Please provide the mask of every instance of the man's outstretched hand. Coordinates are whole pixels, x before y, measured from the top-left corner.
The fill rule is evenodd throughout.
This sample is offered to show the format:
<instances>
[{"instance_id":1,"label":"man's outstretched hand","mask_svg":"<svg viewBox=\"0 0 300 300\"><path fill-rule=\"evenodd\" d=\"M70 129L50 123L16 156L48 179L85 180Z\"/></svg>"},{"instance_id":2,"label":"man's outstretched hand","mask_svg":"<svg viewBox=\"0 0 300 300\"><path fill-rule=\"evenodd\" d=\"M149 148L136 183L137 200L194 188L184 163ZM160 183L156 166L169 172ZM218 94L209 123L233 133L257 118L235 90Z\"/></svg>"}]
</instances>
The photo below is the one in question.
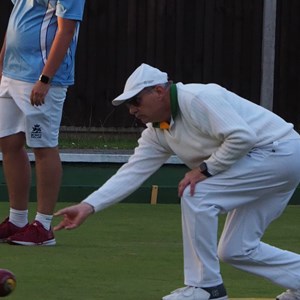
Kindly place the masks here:
<instances>
[{"instance_id":1,"label":"man's outstretched hand","mask_svg":"<svg viewBox=\"0 0 300 300\"><path fill-rule=\"evenodd\" d=\"M77 228L79 226L88 218L88 216L94 213L94 210L92 206L86 203L78 203L80 204L70 206L57 211L54 215L55 216L63 216L63 220L56 226L54 228L55 232L56 231L63 229L68 229L68 230Z\"/></svg>"}]
</instances>

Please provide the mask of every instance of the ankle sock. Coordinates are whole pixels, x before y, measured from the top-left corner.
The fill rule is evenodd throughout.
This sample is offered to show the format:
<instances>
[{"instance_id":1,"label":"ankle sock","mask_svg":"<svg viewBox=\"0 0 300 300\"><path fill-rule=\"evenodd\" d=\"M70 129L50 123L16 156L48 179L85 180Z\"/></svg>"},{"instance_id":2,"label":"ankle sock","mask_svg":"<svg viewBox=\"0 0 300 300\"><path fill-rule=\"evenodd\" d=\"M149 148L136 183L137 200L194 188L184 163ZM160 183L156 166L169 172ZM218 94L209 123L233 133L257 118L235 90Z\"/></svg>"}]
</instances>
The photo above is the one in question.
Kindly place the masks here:
<instances>
[{"instance_id":1,"label":"ankle sock","mask_svg":"<svg viewBox=\"0 0 300 300\"><path fill-rule=\"evenodd\" d=\"M49 230L51 226L52 218L53 220L53 215L47 215L37 212L35 219L35 220L40 222L46 230Z\"/></svg>"},{"instance_id":2,"label":"ankle sock","mask_svg":"<svg viewBox=\"0 0 300 300\"><path fill-rule=\"evenodd\" d=\"M11 208L10 207L9 218L9 222L10 222L16 226L21 228L25 226L28 222L28 210L18 210Z\"/></svg>"}]
</instances>

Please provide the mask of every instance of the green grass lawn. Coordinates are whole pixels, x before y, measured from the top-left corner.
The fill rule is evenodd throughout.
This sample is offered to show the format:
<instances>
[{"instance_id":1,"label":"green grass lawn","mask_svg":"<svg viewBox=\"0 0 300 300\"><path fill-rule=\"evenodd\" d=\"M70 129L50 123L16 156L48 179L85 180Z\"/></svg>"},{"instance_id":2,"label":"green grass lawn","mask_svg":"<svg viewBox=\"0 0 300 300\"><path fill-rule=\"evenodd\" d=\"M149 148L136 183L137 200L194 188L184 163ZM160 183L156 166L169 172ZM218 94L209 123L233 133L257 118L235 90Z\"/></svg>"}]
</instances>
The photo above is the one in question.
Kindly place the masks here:
<instances>
[{"instance_id":1,"label":"green grass lawn","mask_svg":"<svg viewBox=\"0 0 300 300\"><path fill-rule=\"evenodd\" d=\"M137 141L140 136L140 132L132 133L104 133L99 132L95 133L68 133L62 132L59 137L59 145L60 149L78 149L82 150L86 149L103 150L107 150L109 149L116 150L120 149L125 150L130 150L134 149L137 145Z\"/></svg>"},{"instance_id":2,"label":"green grass lawn","mask_svg":"<svg viewBox=\"0 0 300 300\"><path fill-rule=\"evenodd\" d=\"M12 270L17 278L17 289L7 298L11 300L126 300L157 300L174 289L183 285L180 206L176 204L161 204L157 205L124 203L118 204L92 216L86 223L76 230L70 231L61 231L56 233L57 245L53 247L25 247L0 244L0 267ZM282 289L265 280L234 269L222 263L222 273L230 298L257 297L274 298ZM300 220L299 216L300 206L289 206L283 216L271 225L264 238L265 242L287 249L300 252L299 232ZM5 218L9 206L4 202L0 202L0 217ZM36 204L30 202L30 218L34 217ZM69 205L69 203L59 203L57 208ZM221 216L220 223L221 228L225 218ZM59 223L58 217L53 224Z\"/></svg>"}]
</instances>

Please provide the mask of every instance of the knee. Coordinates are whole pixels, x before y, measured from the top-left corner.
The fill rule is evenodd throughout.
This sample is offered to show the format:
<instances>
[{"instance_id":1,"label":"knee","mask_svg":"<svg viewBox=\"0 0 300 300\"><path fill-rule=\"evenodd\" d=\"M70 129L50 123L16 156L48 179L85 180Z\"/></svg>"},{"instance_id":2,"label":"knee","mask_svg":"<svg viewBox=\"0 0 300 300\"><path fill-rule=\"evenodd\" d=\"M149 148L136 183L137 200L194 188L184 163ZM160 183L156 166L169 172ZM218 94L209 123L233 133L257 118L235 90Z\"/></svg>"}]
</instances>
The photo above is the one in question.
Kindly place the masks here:
<instances>
[{"instance_id":1,"label":"knee","mask_svg":"<svg viewBox=\"0 0 300 300\"><path fill-rule=\"evenodd\" d=\"M229 263L232 259L232 254L230 250L226 247L222 246L224 245L219 245L218 248L218 256L221 261Z\"/></svg>"},{"instance_id":2,"label":"knee","mask_svg":"<svg viewBox=\"0 0 300 300\"><path fill-rule=\"evenodd\" d=\"M188 187L187 185L183 191L182 196L182 200L185 201L189 200L191 197L190 191L190 187L188 184Z\"/></svg>"},{"instance_id":3,"label":"knee","mask_svg":"<svg viewBox=\"0 0 300 300\"><path fill-rule=\"evenodd\" d=\"M191 186L189 185L184 188L181 198L181 202L186 205L194 204L197 203L197 206L201 201L201 203L204 201L205 197L207 194L207 189L201 186L204 184L201 182L200 182L196 184L195 191L194 195L191 195Z\"/></svg>"},{"instance_id":4,"label":"knee","mask_svg":"<svg viewBox=\"0 0 300 300\"><path fill-rule=\"evenodd\" d=\"M235 246L230 246L221 244L221 245L218 246L218 256L220 260L226 263L234 265L235 264L240 261L245 261L249 259L249 255L251 254L244 251L241 249L239 249Z\"/></svg>"},{"instance_id":5,"label":"knee","mask_svg":"<svg viewBox=\"0 0 300 300\"><path fill-rule=\"evenodd\" d=\"M189 186L185 188L181 197L181 203L180 201L182 209L187 208L189 208L192 202L193 203L191 200L190 202L191 198L189 190Z\"/></svg>"},{"instance_id":6,"label":"knee","mask_svg":"<svg viewBox=\"0 0 300 300\"><path fill-rule=\"evenodd\" d=\"M58 159L59 155L58 147L52 147L54 148L47 147L49 148L44 147L46 148L33 148L33 150L35 157L37 160L41 160L49 158L55 159L57 157Z\"/></svg>"}]
</instances>

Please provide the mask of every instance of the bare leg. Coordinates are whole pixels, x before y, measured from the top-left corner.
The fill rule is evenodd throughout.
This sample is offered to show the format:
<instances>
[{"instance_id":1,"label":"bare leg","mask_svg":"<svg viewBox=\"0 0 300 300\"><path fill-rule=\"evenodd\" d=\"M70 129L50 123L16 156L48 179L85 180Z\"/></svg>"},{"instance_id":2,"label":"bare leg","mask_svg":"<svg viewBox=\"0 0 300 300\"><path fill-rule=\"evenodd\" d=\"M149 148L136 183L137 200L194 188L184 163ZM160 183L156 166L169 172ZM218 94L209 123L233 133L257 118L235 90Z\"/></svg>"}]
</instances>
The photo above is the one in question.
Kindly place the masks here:
<instances>
[{"instance_id":1,"label":"bare leg","mask_svg":"<svg viewBox=\"0 0 300 300\"><path fill-rule=\"evenodd\" d=\"M38 204L37 211L40 213L47 215L52 215L54 211L58 196L61 183L62 169L58 148L35 148L34 151L36 163L35 162L36 168L37 192L37 200Z\"/></svg>"},{"instance_id":2,"label":"bare leg","mask_svg":"<svg viewBox=\"0 0 300 300\"><path fill-rule=\"evenodd\" d=\"M25 137L24 133L20 133L9 136L0 139L1 148L3 156L3 168L9 195L10 207L19 210L26 210L28 206L30 185L31 185L31 168L27 153L24 148L25 141Z\"/></svg>"}]
</instances>

